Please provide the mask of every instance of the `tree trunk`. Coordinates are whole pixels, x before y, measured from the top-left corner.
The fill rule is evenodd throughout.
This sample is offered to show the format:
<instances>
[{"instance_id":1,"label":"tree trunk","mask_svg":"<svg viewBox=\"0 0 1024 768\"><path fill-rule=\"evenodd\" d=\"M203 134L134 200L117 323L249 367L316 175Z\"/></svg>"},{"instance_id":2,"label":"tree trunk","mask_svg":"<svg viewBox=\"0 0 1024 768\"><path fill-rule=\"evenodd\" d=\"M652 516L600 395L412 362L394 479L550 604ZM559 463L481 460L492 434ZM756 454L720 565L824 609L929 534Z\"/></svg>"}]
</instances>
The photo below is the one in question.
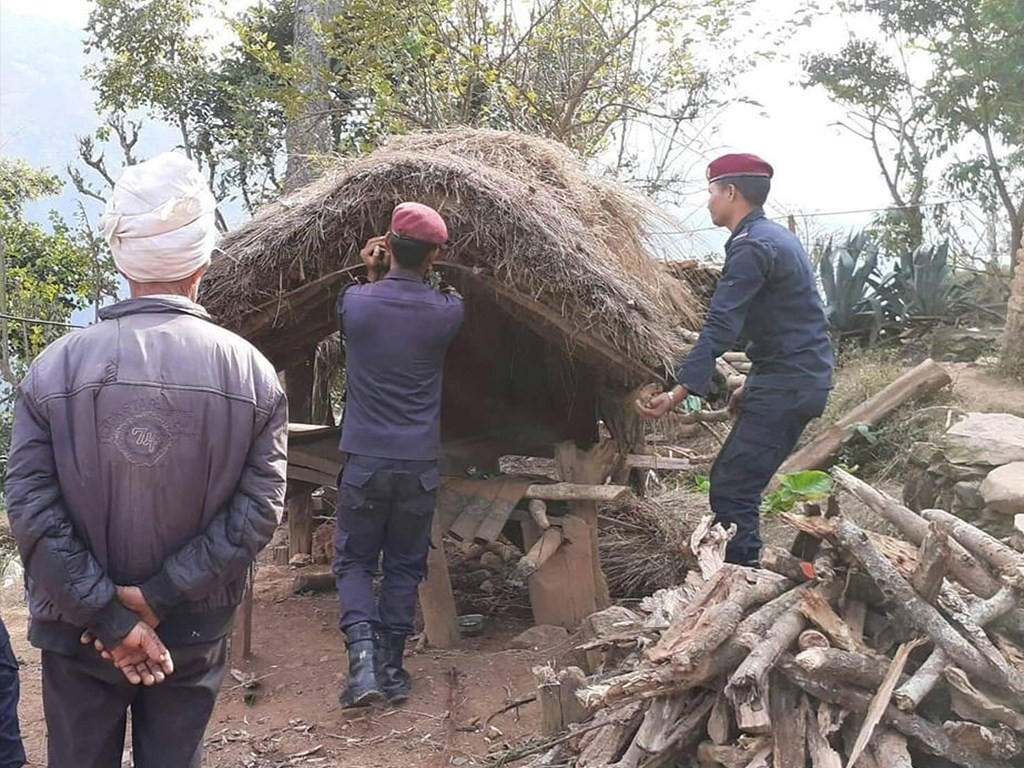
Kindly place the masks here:
<instances>
[{"instance_id":1,"label":"tree trunk","mask_svg":"<svg viewBox=\"0 0 1024 768\"><path fill-rule=\"evenodd\" d=\"M324 78L329 63L324 44L322 27L341 11L341 0L295 0L293 57L301 64L304 80L296 84L300 95L297 113L290 116L286 128L287 165L284 187L287 194L311 182L316 175L313 157L330 152L334 147L330 127L330 113L331 103Z\"/></svg>"},{"instance_id":2,"label":"tree trunk","mask_svg":"<svg viewBox=\"0 0 1024 768\"><path fill-rule=\"evenodd\" d=\"M1007 317L1002 350L1002 363L1006 369L1019 372L1024 371L1024 239L1020 239L1020 248L1016 255L1016 268L1007 311ZM1018 232L1018 238L1022 233Z\"/></svg>"}]
</instances>

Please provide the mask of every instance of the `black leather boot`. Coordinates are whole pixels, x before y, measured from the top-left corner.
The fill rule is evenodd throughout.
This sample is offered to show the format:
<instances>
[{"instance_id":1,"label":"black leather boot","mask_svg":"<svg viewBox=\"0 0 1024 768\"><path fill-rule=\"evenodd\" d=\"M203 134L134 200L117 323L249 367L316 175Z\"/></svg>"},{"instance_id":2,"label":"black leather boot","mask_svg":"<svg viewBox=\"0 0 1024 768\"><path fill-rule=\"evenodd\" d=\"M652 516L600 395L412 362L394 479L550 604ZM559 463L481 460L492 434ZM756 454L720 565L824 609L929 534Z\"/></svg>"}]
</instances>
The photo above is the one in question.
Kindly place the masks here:
<instances>
[{"instance_id":1,"label":"black leather boot","mask_svg":"<svg viewBox=\"0 0 1024 768\"><path fill-rule=\"evenodd\" d=\"M376 645L373 628L369 623L363 622L348 627L345 632L349 661L349 672L346 686L339 696L339 702L344 709L368 706L383 699L375 670Z\"/></svg>"},{"instance_id":2,"label":"black leather boot","mask_svg":"<svg viewBox=\"0 0 1024 768\"><path fill-rule=\"evenodd\" d=\"M406 639L407 635L392 632L387 630L380 630L378 634L377 651L377 672L381 690L389 703L401 703L408 699L411 688L411 679L407 671L403 667L403 658Z\"/></svg>"}]
</instances>

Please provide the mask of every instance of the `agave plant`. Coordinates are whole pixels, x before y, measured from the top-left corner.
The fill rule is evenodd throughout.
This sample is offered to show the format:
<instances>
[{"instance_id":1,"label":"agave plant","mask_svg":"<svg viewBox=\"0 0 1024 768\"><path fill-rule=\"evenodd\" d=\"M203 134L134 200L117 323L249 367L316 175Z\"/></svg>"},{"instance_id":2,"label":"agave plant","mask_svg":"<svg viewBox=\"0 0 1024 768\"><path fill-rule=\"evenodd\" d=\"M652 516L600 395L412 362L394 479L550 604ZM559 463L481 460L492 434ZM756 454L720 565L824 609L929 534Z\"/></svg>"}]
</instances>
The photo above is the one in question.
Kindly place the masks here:
<instances>
[{"instance_id":1,"label":"agave plant","mask_svg":"<svg viewBox=\"0 0 1024 768\"><path fill-rule=\"evenodd\" d=\"M842 245L835 245L830 238L821 258L819 269L826 314L830 326L841 335L876 334L882 319L881 306L873 289L878 283L879 246L864 232L850 236Z\"/></svg>"},{"instance_id":2,"label":"agave plant","mask_svg":"<svg viewBox=\"0 0 1024 768\"><path fill-rule=\"evenodd\" d=\"M965 296L965 289L956 283L949 259L948 241L936 246L920 246L912 251L905 251L901 253L892 271L878 286L878 292L884 299L887 313L897 318L912 317L943 317L953 314L961 305Z\"/></svg>"}]
</instances>

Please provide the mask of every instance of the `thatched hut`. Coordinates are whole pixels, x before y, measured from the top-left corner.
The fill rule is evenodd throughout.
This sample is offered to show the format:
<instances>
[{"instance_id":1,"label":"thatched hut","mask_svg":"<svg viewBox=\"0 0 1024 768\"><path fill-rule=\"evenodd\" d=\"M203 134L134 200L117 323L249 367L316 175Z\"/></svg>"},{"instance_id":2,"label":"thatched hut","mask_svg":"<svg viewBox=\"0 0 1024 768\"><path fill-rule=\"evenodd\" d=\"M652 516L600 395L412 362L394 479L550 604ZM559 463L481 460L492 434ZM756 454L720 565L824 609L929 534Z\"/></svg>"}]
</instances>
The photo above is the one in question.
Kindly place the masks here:
<instances>
[{"instance_id":1,"label":"thatched hut","mask_svg":"<svg viewBox=\"0 0 1024 768\"><path fill-rule=\"evenodd\" d=\"M441 473L446 473L434 521L436 535L448 532L467 540L492 541L507 527L522 499L569 499L568 511L552 529L543 517L520 519L524 551L539 546L545 562L528 581L536 620L570 626L609 602L599 557L596 500L621 497L627 488L602 485L613 464L643 439L630 399L637 386L667 379L703 311L689 284L666 271L649 245L649 233L660 228L660 213L650 202L610 180L589 176L579 159L559 144L528 136L490 131L459 130L402 137L360 160L338 162L319 181L272 206L224 238L203 285L201 300L220 322L251 340L284 372L292 421L309 421L315 347L338 328L335 307L337 290L363 268L357 252L368 238L386 232L393 207L404 199L424 202L438 209L447 220L453 240L437 269L466 299L466 320L446 359L442 428ZM309 485L331 485L338 469L337 434L295 426L289 451L290 527L289 554L310 553ZM429 576L421 594L428 637L435 646L453 643L454 605L443 555L432 549ZM526 478L466 479L465 469L495 470L502 455L555 456L563 485L559 494ZM602 418L615 440L594 448Z\"/></svg>"},{"instance_id":2,"label":"thatched hut","mask_svg":"<svg viewBox=\"0 0 1024 768\"><path fill-rule=\"evenodd\" d=\"M448 221L453 241L438 269L467 299L466 323L451 350L446 367L443 437L446 449L480 458L509 454L550 455L551 445L560 440L592 441L600 414L623 442L631 440L621 400L636 386L666 377L686 345L680 329L698 327L702 307L685 282L674 279L659 265L646 237L662 215L651 203L615 182L588 174L579 159L559 144L539 138L496 131L458 130L401 137L358 161L340 161L317 182L270 207L224 238L202 287L202 302L223 324L250 339L284 372L307 369L317 343L336 329L335 298L339 287L361 268L357 252L365 239L386 231L392 207L405 199L434 205Z\"/></svg>"}]
</instances>

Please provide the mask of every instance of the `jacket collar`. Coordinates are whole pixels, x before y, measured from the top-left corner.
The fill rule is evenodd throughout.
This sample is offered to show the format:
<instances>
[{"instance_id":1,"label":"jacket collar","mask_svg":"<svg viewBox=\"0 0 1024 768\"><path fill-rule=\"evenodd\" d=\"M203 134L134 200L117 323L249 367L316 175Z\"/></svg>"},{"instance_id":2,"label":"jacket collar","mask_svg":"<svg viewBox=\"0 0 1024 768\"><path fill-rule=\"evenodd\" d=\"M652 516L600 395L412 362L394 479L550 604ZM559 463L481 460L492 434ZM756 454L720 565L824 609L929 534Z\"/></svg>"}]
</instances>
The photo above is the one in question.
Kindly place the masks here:
<instances>
[{"instance_id":1,"label":"jacket collar","mask_svg":"<svg viewBox=\"0 0 1024 768\"><path fill-rule=\"evenodd\" d=\"M401 267L395 267L388 272L383 279L389 279L407 281L419 283L424 283L424 278L418 271Z\"/></svg>"},{"instance_id":2,"label":"jacket collar","mask_svg":"<svg viewBox=\"0 0 1024 768\"><path fill-rule=\"evenodd\" d=\"M739 223L736 228L732 233L725 244L725 248L728 248L736 237L741 233L753 222L757 220L766 218L763 208L757 207L750 211Z\"/></svg>"},{"instance_id":3,"label":"jacket collar","mask_svg":"<svg viewBox=\"0 0 1024 768\"><path fill-rule=\"evenodd\" d=\"M101 320L116 319L136 314L171 313L188 314L209 321L211 317L205 308L183 296L145 296L136 298L130 298L100 309L99 316Z\"/></svg>"}]
</instances>

